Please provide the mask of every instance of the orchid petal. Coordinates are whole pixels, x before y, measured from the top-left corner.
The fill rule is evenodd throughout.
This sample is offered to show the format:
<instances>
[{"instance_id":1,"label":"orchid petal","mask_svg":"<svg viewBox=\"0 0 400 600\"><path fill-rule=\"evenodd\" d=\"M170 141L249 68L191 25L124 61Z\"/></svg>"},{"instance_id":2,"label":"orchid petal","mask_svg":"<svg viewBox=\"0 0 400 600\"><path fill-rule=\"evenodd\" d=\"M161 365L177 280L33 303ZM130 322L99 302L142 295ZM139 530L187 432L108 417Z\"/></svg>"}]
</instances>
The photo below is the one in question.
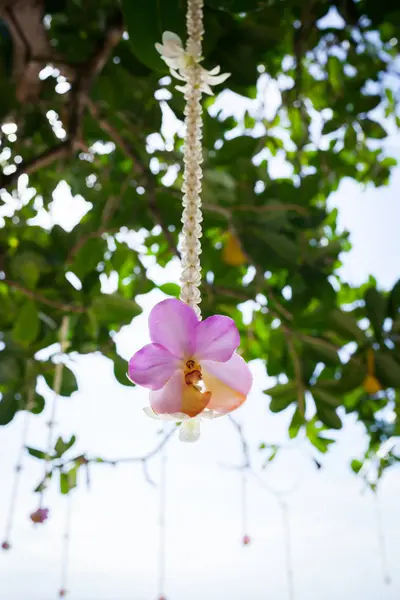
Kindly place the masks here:
<instances>
[{"instance_id":1,"label":"orchid petal","mask_svg":"<svg viewBox=\"0 0 400 600\"><path fill-rule=\"evenodd\" d=\"M214 75L208 74L205 79L206 79L207 83L211 85L217 85L224 82L225 81L230 77L230 73L223 73L225 74L218 75Z\"/></svg>"},{"instance_id":2,"label":"orchid petal","mask_svg":"<svg viewBox=\"0 0 400 600\"><path fill-rule=\"evenodd\" d=\"M158 414L153 411L151 407L144 407L143 412L150 418L157 420L176 422L180 421L184 421L190 418L183 413L162 414Z\"/></svg>"},{"instance_id":3,"label":"orchid petal","mask_svg":"<svg viewBox=\"0 0 400 600\"><path fill-rule=\"evenodd\" d=\"M205 93L213 97L214 93L209 85L205 82L203 82L201 86L201 90Z\"/></svg>"},{"instance_id":4,"label":"orchid petal","mask_svg":"<svg viewBox=\"0 0 400 600\"><path fill-rule=\"evenodd\" d=\"M217 66L210 70L208 72L209 75L215 75L219 74L220 70L220 66L218 64Z\"/></svg>"},{"instance_id":5,"label":"orchid petal","mask_svg":"<svg viewBox=\"0 0 400 600\"><path fill-rule=\"evenodd\" d=\"M203 411L210 401L211 396L210 392L203 393L194 386L185 384L183 372L179 370L175 372L162 389L150 393L150 403L153 410L158 414L164 414L183 413L190 417L194 417Z\"/></svg>"},{"instance_id":6,"label":"orchid petal","mask_svg":"<svg viewBox=\"0 0 400 600\"><path fill-rule=\"evenodd\" d=\"M174 44L183 49L183 44L181 39L178 35L173 32L169 31L164 31L162 37L162 41L164 45Z\"/></svg>"},{"instance_id":7,"label":"orchid petal","mask_svg":"<svg viewBox=\"0 0 400 600\"><path fill-rule=\"evenodd\" d=\"M159 344L168 350L175 356L182 359L192 357L194 346L194 338L193 333L195 328L198 323L198 319L193 309L179 300L175 299L167 299L157 304L152 310L149 317L149 324L150 336L153 343Z\"/></svg>"},{"instance_id":8,"label":"orchid petal","mask_svg":"<svg viewBox=\"0 0 400 600\"><path fill-rule=\"evenodd\" d=\"M179 433L179 437L180 441L185 442L194 442L198 440L200 436L200 418L193 418L186 421L184 421L180 427Z\"/></svg>"},{"instance_id":9,"label":"orchid petal","mask_svg":"<svg viewBox=\"0 0 400 600\"><path fill-rule=\"evenodd\" d=\"M165 348L161 345L152 343L145 346L140 350L130 359L128 369L129 377L133 382L153 390L157 390L162 388L179 366L181 362Z\"/></svg>"},{"instance_id":10,"label":"orchid petal","mask_svg":"<svg viewBox=\"0 0 400 600\"><path fill-rule=\"evenodd\" d=\"M230 359L240 343L240 338L239 333L234 321L228 317L220 315L214 315L198 323L194 332L194 348L196 359L199 361L208 360L220 362L225 362Z\"/></svg>"},{"instance_id":11,"label":"orchid petal","mask_svg":"<svg viewBox=\"0 0 400 600\"><path fill-rule=\"evenodd\" d=\"M175 86L175 88L178 92L179 91L184 94L186 93L187 88L186 84L185 86L177 85L179 86Z\"/></svg>"},{"instance_id":12,"label":"orchid petal","mask_svg":"<svg viewBox=\"0 0 400 600\"><path fill-rule=\"evenodd\" d=\"M205 386L211 393L211 399L207 407L212 410L225 414L239 407L245 400L252 386L252 376L249 368L245 361L237 354L233 354L232 358L228 361L224 363L220 363L212 361L202 361L202 373Z\"/></svg>"},{"instance_id":13,"label":"orchid petal","mask_svg":"<svg viewBox=\"0 0 400 600\"><path fill-rule=\"evenodd\" d=\"M170 73L171 71L171 75L177 79L182 81L186 81L186 80L179 72L172 68L171 67Z\"/></svg>"}]
</instances>

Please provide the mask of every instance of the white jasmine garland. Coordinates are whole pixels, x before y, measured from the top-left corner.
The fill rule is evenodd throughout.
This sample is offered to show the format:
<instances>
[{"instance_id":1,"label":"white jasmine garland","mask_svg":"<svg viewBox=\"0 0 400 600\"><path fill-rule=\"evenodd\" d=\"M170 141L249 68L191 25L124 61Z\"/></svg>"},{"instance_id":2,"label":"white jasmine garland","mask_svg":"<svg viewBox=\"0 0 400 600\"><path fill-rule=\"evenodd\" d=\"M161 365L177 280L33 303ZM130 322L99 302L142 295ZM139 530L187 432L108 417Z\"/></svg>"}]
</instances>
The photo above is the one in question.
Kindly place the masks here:
<instances>
[{"instance_id":1,"label":"white jasmine garland","mask_svg":"<svg viewBox=\"0 0 400 600\"><path fill-rule=\"evenodd\" d=\"M156 44L156 49L169 67L172 75L185 84L177 87L184 95L186 101L185 114L185 125L186 129L184 149L183 201L181 257L182 267L180 299L193 308L199 318L201 314L199 306L201 298L199 289L201 281L200 256L201 250L200 238L202 234L201 189L202 170L201 165L203 161L202 148L202 112L201 101L202 93L213 95L211 87L226 80L230 74L221 74L219 65L208 72L199 64L202 60L203 12L203 0L188 0L187 17L187 29L188 37L185 49L179 36L172 32L166 31L162 37L162 44Z\"/></svg>"}]
</instances>

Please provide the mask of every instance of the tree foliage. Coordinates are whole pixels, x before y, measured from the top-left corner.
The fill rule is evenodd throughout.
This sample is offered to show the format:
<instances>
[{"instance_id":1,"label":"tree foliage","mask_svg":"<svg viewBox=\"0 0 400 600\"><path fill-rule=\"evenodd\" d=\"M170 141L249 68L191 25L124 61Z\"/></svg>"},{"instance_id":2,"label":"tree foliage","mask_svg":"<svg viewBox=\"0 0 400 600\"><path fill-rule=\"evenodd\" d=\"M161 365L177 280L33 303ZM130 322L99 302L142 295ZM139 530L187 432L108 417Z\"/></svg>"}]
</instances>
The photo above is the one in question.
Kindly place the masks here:
<instances>
[{"instance_id":1,"label":"tree foliage","mask_svg":"<svg viewBox=\"0 0 400 600\"><path fill-rule=\"evenodd\" d=\"M343 283L337 273L341 253L350 250L347 232L338 232L335 212L326 203L345 177L375 187L387 184L395 161L383 150L387 124L398 123L396 99L387 79L396 66L400 10L393 0L307 0L206 0L205 62L232 74L226 85L231 91L254 101L240 118L213 111L214 98L205 100L204 160L203 314L224 313L234 318L241 332L244 358L264 360L268 375L277 377L277 384L265 393L272 412L291 410L290 438L304 431L313 445L324 453L331 442L327 429L340 429L345 412L354 414L364 425L371 442L366 456L373 456L384 441L399 434L400 346L400 280L389 293L379 290L372 278L358 289ZM0 425L9 424L18 410L42 411L45 400L34 390L41 375L51 385L55 364L37 359L37 353L57 341L62 316L70 314L69 352L86 353L98 351L114 361L114 373L120 384L131 385L125 376L126 364L116 351L112 335L141 312L134 298L155 288L143 263L143 254L152 255L162 267L177 255L181 207L181 136L160 135L163 112L183 121L183 102L153 46L166 28L184 36L184 0L0 0L1 95L0 100L2 226L0 230ZM59 182L66 182L71 197L84 197L89 209L71 231L57 225L47 226L44 216L51 208ZM62 395L69 395L78 389L74 374L65 368ZM244 325L240 304L253 300L251 325ZM112 273L117 282L114 294L104 294L102 284ZM399 459L390 451L380 462L380 470ZM286 176L276 174L275 163L284 164ZM163 287L167 294L177 294L177 285ZM354 471L360 471L362 461L353 461Z\"/></svg>"}]
</instances>

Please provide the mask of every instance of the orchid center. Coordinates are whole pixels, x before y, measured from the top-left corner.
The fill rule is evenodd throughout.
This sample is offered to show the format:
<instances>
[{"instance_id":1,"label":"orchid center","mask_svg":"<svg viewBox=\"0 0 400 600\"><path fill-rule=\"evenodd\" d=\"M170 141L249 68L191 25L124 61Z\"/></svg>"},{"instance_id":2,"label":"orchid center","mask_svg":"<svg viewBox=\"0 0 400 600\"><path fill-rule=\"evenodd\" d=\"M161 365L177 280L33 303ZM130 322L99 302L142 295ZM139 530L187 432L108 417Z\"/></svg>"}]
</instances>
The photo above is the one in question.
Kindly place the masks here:
<instances>
[{"instance_id":1,"label":"orchid center","mask_svg":"<svg viewBox=\"0 0 400 600\"><path fill-rule=\"evenodd\" d=\"M185 364L184 371L185 383L188 385L195 385L199 383L202 379L202 374L200 365L192 359L188 359Z\"/></svg>"}]
</instances>

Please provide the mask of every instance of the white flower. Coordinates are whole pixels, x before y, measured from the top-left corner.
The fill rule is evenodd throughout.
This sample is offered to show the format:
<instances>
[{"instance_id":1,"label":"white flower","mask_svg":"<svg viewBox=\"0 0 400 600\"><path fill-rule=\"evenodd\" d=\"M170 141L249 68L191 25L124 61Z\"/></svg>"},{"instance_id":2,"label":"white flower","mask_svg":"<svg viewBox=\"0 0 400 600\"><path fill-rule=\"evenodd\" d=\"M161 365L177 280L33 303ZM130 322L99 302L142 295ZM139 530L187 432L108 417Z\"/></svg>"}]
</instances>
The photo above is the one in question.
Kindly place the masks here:
<instances>
[{"instance_id":1,"label":"white flower","mask_svg":"<svg viewBox=\"0 0 400 600\"><path fill-rule=\"evenodd\" d=\"M144 407L143 410L148 417L158 420L168 421L172 421L181 423L180 427L179 436L180 441L187 442L194 442L198 440L200 436L200 424L201 420L210 420L223 415L211 410L205 410L195 417L190 417L184 413L162 414L155 413L150 407Z\"/></svg>"},{"instance_id":2,"label":"white flower","mask_svg":"<svg viewBox=\"0 0 400 600\"><path fill-rule=\"evenodd\" d=\"M156 43L155 46L161 57L171 69L183 69L188 66L191 58L188 52L184 50L182 41L179 36L172 32L167 31L163 33L162 40L162 44Z\"/></svg>"},{"instance_id":3,"label":"white flower","mask_svg":"<svg viewBox=\"0 0 400 600\"><path fill-rule=\"evenodd\" d=\"M188 89L191 69L195 63L201 62L203 58L200 54L198 49L193 42L189 45L187 50L184 49L182 41L174 32L165 31L162 37L162 44L157 43L156 48L164 61L169 66L171 74L176 78L185 82L185 85L175 87L180 91L185 94ZM217 66L209 71L202 67L199 67L200 71L200 91L209 95L214 95L211 86L217 85L224 82L230 75L230 73L220 74L220 67Z\"/></svg>"}]
</instances>

